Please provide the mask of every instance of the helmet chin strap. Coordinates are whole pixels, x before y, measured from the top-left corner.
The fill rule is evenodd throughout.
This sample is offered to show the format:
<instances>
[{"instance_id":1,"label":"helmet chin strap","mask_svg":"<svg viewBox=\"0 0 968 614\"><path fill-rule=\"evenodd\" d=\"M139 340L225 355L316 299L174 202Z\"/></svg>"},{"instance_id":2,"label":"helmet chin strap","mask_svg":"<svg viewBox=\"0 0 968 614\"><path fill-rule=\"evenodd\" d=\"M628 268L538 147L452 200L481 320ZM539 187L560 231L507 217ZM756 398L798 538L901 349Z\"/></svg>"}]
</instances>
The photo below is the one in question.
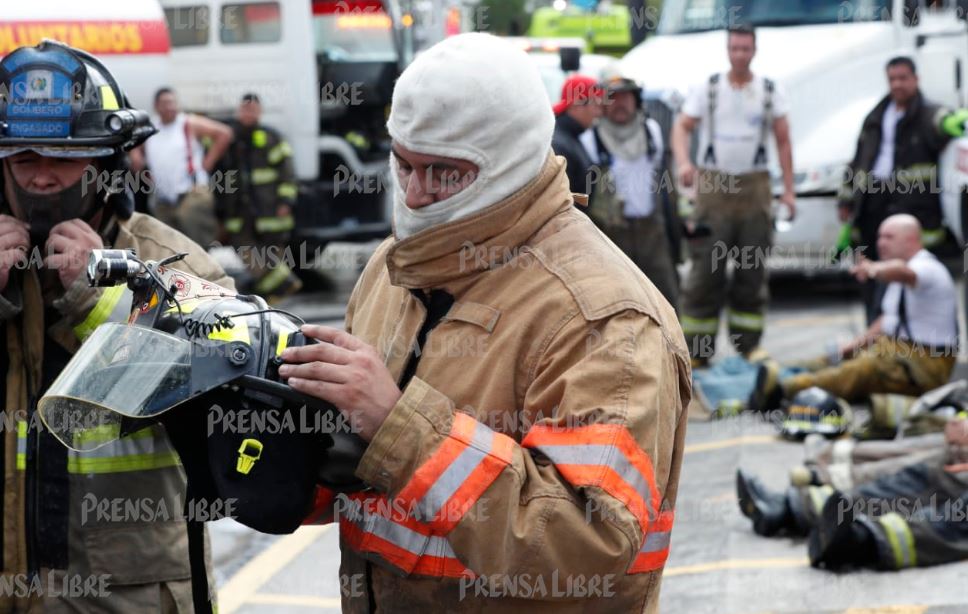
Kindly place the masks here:
<instances>
[{"instance_id":1,"label":"helmet chin strap","mask_svg":"<svg viewBox=\"0 0 968 614\"><path fill-rule=\"evenodd\" d=\"M98 206L96 190L85 190L84 182L79 180L72 185L58 192L49 194L37 194L25 190L14 180L8 177L12 192L24 221L30 224L30 234L32 245L43 246L52 228L61 222L72 219L80 219L91 222L103 205Z\"/></svg>"}]
</instances>

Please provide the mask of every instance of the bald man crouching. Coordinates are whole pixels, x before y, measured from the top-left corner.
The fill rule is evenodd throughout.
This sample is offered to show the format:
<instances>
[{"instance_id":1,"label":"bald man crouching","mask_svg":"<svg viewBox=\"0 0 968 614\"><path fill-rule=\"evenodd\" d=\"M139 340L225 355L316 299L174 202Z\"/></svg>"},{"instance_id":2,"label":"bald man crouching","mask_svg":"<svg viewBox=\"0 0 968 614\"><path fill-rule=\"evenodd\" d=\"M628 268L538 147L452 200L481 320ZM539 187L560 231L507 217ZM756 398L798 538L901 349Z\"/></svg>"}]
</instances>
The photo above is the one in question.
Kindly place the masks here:
<instances>
[{"instance_id":1,"label":"bald man crouching","mask_svg":"<svg viewBox=\"0 0 968 614\"><path fill-rule=\"evenodd\" d=\"M956 360L958 343L957 304L954 283L947 269L921 245L921 227L917 219L907 213L889 216L879 225L877 246L882 260L873 262L862 257L851 271L858 281L878 280L888 285L881 304L882 314L863 335L839 348L839 362L828 359L815 361L815 370L778 380L778 366L774 363L761 366L749 407L755 411L776 409L784 398L789 398L801 390L817 386L849 401L861 400L873 393L895 393L916 396L947 383Z\"/></svg>"}]
</instances>

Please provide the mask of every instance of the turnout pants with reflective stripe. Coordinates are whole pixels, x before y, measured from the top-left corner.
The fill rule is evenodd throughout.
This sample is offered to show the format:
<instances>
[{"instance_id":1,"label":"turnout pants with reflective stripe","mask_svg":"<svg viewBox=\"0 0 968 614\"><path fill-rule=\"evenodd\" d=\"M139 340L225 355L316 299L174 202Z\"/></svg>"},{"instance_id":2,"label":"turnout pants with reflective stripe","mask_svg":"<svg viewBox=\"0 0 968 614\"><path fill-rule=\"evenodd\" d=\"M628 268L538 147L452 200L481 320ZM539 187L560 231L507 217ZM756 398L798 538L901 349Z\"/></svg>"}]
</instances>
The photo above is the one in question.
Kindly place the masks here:
<instances>
[{"instance_id":1,"label":"turnout pants with reflective stripe","mask_svg":"<svg viewBox=\"0 0 968 614\"><path fill-rule=\"evenodd\" d=\"M657 207L653 214L645 217L625 218L625 227L607 226L605 230L606 234L636 265L655 285L666 299L674 308L678 308L679 282L666 233L664 218L661 212L661 207Z\"/></svg>"},{"instance_id":2,"label":"turnout pants with reflective stripe","mask_svg":"<svg viewBox=\"0 0 968 614\"><path fill-rule=\"evenodd\" d=\"M252 220L246 219L238 230L230 229L230 241L236 249L253 280L253 292L262 295L271 295L290 288L298 289L303 284L289 266L290 262L295 263L295 254L286 252L289 240L289 232L259 233Z\"/></svg>"},{"instance_id":3,"label":"turnout pants with reflective stripe","mask_svg":"<svg viewBox=\"0 0 968 614\"><path fill-rule=\"evenodd\" d=\"M824 368L814 372L797 374L782 381L784 396L789 397L806 388L817 386L850 402L861 400L873 393L894 393L915 396L919 396L948 382L957 357L951 352L935 352L927 348L916 347L905 341L884 336L858 355L835 366Z\"/></svg>"},{"instance_id":4,"label":"turnout pants with reflective stripe","mask_svg":"<svg viewBox=\"0 0 968 614\"><path fill-rule=\"evenodd\" d=\"M933 433L897 440L877 440L856 442L851 439L828 442L807 456L805 464L815 469L821 481L840 490L846 490L896 473L910 466L922 463L937 465L944 463L948 455L943 433Z\"/></svg>"},{"instance_id":5,"label":"turnout pants with reflective stripe","mask_svg":"<svg viewBox=\"0 0 968 614\"><path fill-rule=\"evenodd\" d=\"M709 227L710 236L689 240L691 264L682 292L682 326L693 358L710 358L714 355L720 312L726 307L730 337L739 352L748 353L757 347L763 331L764 313L768 299L766 259L773 240L772 216L770 211L771 195L768 172L734 175L704 170L699 173L695 223ZM735 264L731 280L727 274L727 265L731 261Z\"/></svg>"},{"instance_id":6,"label":"turnout pants with reflective stripe","mask_svg":"<svg viewBox=\"0 0 968 614\"><path fill-rule=\"evenodd\" d=\"M939 464L918 463L907 467L898 472L882 476L847 493L857 519L870 529L877 543L878 556L877 567L883 569L899 569L918 566L929 566L968 559L968 472L953 473L947 471ZM791 501L794 511L810 526L817 526L821 509L833 490L830 486L812 487L799 490L799 500Z\"/></svg>"}]
</instances>

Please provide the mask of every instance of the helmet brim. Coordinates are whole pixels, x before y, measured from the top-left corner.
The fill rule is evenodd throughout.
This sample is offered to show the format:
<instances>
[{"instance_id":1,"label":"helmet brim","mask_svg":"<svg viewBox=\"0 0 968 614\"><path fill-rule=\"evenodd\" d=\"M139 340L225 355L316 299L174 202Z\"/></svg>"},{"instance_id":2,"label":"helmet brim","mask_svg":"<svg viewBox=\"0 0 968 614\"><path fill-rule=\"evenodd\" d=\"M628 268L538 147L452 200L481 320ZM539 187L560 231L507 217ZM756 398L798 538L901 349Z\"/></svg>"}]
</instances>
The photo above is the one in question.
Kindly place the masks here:
<instances>
[{"instance_id":1,"label":"helmet brim","mask_svg":"<svg viewBox=\"0 0 968 614\"><path fill-rule=\"evenodd\" d=\"M5 158L25 152L33 152L45 157L62 158L78 158L105 157L115 154L117 150L112 147L61 147L51 146L36 145L32 146L20 146L0 147L0 159Z\"/></svg>"}]
</instances>

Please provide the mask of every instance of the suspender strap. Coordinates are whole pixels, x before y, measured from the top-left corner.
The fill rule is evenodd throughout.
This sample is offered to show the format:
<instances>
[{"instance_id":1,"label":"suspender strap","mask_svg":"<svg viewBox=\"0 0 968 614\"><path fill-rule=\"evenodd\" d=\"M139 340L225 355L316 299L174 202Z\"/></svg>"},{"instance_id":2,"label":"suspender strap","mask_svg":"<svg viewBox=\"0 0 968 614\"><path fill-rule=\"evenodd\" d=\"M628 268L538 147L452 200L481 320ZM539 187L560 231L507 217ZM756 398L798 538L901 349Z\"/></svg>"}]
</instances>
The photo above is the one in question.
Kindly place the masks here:
<instances>
[{"instance_id":1,"label":"suspender strap","mask_svg":"<svg viewBox=\"0 0 968 614\"><path fill-rule=\"evenodd\" d=\"M773 117L773 98L775 87L774 81L764 77L764 106L761 124L759 144L753 162L755 166L763 166L766 162L767 141ZM710 167L716 165L716 160L714 148L715 122L715 112L717 103L718 85L720 78L720 74L715 74L709 77L708 90L707 146L704 156L704 166Z\"/></svg>"},{"instance_id":2,"label":"suspender strap","mask_svg":"<svg viewBox=\"0 0 968 614\"><path fill-rule=\"evenodd\" d=\"M593 130L593 137L594 139L599 161L599 165L606 168L611 167L612 162L611 155L605 146L600 136L599 128L596 126Z\"/></svg>"},{"instance_id":3,"label":"suspender strap","mask_svg":"<svg viewBox=\"0 0 968 614\"><path fill-rule=\"evenodd\" d=\"M904 284L901 282L900 296L898 306L898 324L894 332L894 338L901 338L901 333L904 332L909 340L914 341L913 337L910 330L907 316L906 305L906 293Z\"/></svg>"},{"instance_id":4,"label":"suspender strap","mask_svg":"<svg viewBox=\"0 0 968 614\"><path fill-rule=\"evenodd\" d=\"M209 597L209 590L207 572L204 553L204 523L194 519L188 519L187 524L192 593L195 614L212 614L214 609Z\"/></svg>"},{"instance_id":5,"label":"suspender strap","mask_svg":"<svg viewBox=\"0 0 968 614\"><path fill-rule=\"evenodd\" d=\"M764 78L764 107L761 124L760 139L756 154L754 160L754 166L760 166L766 164L766 147L770 124L772 123L773 107L773 95L775 86L772 80Z\"/></svg>"},{"instance_id":6,"label":"suspender strap","mask_svg":"<svg viewBox=\"0 0 968 614\"><path fill-rule=\"evenodd\" d=\"M714 148L715 122L715 113L717 102L717 87L720 77L718 73L710 76L708 85L707 96L708 107L707 130L707 147L705 152L703 165L707 167L713 167L716 163Z\"/></svg>"},{"instance_id":7,"label":"suspender strap","mask_svg":"<svg viewBox=\"0 0 968 614\"><path fill-rule=\"evenodd\" d=\"M191 138L189 125L187 116L186 116L183 129L185 138L187 157L187 169L193 186L197 184L197 173L194 164Z\"/></svg>"}]
</instances>

